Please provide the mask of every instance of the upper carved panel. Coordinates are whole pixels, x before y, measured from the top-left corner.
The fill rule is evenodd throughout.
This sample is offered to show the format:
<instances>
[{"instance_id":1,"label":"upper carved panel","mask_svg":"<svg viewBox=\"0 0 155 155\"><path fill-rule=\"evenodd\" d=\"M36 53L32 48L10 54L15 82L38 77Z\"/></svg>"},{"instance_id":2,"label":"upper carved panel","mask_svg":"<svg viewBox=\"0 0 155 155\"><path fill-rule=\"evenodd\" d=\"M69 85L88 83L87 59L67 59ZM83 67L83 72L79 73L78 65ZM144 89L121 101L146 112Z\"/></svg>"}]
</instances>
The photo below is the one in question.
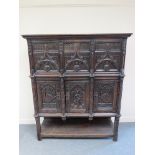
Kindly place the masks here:
<instances>
[{"instance_id":1,"label":"upper carved panel","mask_svg":"<svg viewBox=\"0 0 155 155\"><path fill-rule=\"evenodd\" d=\"M122 60L123 59L122 55L123 57L122 53L112 52L113 53L109 52L95 52L95 71L106 71L104 72L112 71L120 71L122 64Z\"/></svg>"},{"instance_id":2,"label":"upper carved panel","mask_svg":"<svg viewBox=\"0 0 155 155\"><path fill-rule=\"evenodd\" d=\"M90 60L89 55L90 55L89 52L89 42L83 42L85 43L81 42L82 43L78 42L65 42L64 45L64 52L65 66L65 70L68 71L78 72L79 71L89 71L89 66L90 68L89 63Z\"/></svg>"},{"instance_id":3,"label":"upper carved panel","mask_svg":"<svg viewBox=\"0 0 155 155\"><path fill-rule=\"evenodd\" d=\"M79 39L78 37L74 39L73 38L67 39L69 38L63 39L63 37L60 39L50 39L46 38L40 39L36 39L29 41L29 55L31 60L30 61L31 69L32 67L31 73L34 73L34 71L39 71L37 72L41 74L42 70L44 75L47 72L54 71L60 72L62 74L66 72L68 73L77 72L81 72L79 73L86 72L92 72L90 73L97 72L121 72L123 67L124 69L126 39L114 37L114 38L90 38ZM58 76L61 74L57 74Z\"/></svg>"},{"instance_id":4,"label":"upper carved panel","mask_svg":"<svg viewBox=\"0 0 155 155\"><path fill-rule=\"evenodd\" d=\"M38 46L34 47L34 51L35 51L33 55L34 56L35 70L40 70L48 72L53 70L57 70L58 72L59 68L59 53L53 50L58 48L57 47L54 43L53 45L51 44L45 44L40 46L39 45L39 49Z\"/></svg>"},{"instance_id":5,"label":"upper carved panel","mask_svg":"<svg viewBox=\"0 0 155 155\"><path fill-rule=\"evenodd\" d=\"M115 52L118 51L120 52L122 48L122 45L120 41L118 42L103 41L97 41L96 44L96 50L99 51L112 51L110 52L115 51Z\"/></svg>"},{"instance_id":6,"label":"upper carved panel","mask_svg":"<svg viewBox=\"0 0 155 155\"><path fill-rule=\"evenodd\" d=\"M40 42L34 43L32 44L33 48L33 50L34 54L36 52L44 52L48 50L48 52L57 51L58 51L59 47L59 42L57 41L54 42L53 40L53 42L49 41L42 41Z\"/></svg>"},{"instance_id":7,"label":"upper carved panel","mask_svg":"<svg viewBox=\"0 0 155 155\"><path fill-rule=\"evenodd\" d=\"M66 53L70 52L68 53L72 52L71 53L73 52L74 54L75 50L79 50L80 52L85 51L89 51L90 45L89 41L85 42L87 41L82 42L81 40L81 42L74 40L76 41L65 41L64 44L64 52Z\"/></svg>"}]
</instances>

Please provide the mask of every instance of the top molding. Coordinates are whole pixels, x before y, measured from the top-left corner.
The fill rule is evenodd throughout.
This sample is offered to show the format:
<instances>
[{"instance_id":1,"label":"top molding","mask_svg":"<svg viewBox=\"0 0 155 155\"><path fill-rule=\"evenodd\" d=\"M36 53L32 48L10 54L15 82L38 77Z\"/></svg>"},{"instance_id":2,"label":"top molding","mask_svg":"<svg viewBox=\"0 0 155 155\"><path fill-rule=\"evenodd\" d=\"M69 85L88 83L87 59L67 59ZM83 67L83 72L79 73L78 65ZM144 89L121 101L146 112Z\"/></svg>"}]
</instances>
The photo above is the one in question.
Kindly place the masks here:
<instances>
[{"instance_id":1,"label":"top molding","mask_svg":"<svg viewBox=\"0 0 155 155\"><path fill-rule=\"evenodd\" d=\"M34 7L96 7L113 6L133 6L134 4L134 0L101 0L103 1L99 0L98 1L94 0L66 0L68 1L60 0L42 0L44 1L38 0L20 0L20 4L19 4L21 8Z\"/></svg>"},{"instance_id":2,"label":"top molding","mask_svg":"<svg viewBox=\"0 0 155 155\"><path fill-rule=\"evenodd\" d=\"M67 38L65 39L78 38L76 39L80 38L84 38L86 39L86 38L90 39L93 38L91 39L96 38L94 39L99 38L126 38L131 36L133 34L131 33L119 33L117 34L38 34L26 35L22 35L23 38L30 39L39 39L44 38L44 39L48 38L63 39Z\"/></svg>"}]
</instances>

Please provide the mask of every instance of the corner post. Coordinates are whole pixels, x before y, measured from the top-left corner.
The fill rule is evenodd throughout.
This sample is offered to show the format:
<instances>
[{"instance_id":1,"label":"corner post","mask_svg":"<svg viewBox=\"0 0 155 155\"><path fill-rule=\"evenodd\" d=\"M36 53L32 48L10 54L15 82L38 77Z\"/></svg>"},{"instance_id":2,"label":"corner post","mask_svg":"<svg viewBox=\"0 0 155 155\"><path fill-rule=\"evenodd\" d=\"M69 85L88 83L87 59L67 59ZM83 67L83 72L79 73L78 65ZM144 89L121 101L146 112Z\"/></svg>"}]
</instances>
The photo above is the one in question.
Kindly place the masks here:
<instances>
[{"instance_id":1,"label":"corner post","mask_svg":"<svg viewBox=\"0 0 155 155\"><path fill-rule=\"evenodd\" d=\"M35 116L36 125L37 133L37 137L39 141L42 139L41 136L41 131L40 118L39 116Z\"/></svg>"}]
</instances>

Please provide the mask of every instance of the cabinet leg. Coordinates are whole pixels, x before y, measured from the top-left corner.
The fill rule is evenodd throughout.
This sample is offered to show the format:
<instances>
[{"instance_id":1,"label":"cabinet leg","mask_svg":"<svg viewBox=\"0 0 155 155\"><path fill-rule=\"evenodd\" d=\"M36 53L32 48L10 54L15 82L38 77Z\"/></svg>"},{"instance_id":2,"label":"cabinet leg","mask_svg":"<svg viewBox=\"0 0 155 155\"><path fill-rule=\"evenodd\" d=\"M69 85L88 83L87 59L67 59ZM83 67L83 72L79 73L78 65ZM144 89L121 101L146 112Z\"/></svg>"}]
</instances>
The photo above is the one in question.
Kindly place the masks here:
<instances>
[{"instance_id":1,"label":"cabinet leg","mask_svg":"<svg viewBox=\"0 0 155 155\"><path fill-rule=\"evenodd\" d=\"M41 140L41 128L40 121L40 117L35 117L36 123L37 136L38 140Z\"/></svg>"},{"instance_id":2,"label":"cabinet leg","mask_svg":"<svg viewBox=\"0 0 155 155\"><path fill-rule=\"evenodd\" d=\"M114 124L114 132L113 141L117 141L118 137L118 131L119 121L119 117L115 117Z\"/></svg>"}]
</instances>

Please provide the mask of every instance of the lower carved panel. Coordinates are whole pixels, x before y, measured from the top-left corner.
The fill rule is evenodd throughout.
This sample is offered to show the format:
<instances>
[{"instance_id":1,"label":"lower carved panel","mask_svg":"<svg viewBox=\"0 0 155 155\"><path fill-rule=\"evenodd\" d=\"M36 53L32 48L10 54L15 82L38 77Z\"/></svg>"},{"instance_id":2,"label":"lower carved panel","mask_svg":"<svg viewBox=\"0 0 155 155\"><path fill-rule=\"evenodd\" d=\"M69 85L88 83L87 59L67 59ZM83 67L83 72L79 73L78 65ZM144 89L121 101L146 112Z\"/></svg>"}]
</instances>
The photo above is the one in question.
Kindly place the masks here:
<instances>
[{"instance_id":1,"label":"lower carved panel","mask_svg":"<svg viewBox=\"0 0 155 155\"><path fill-rule=\"evenodd\" d=\"M60 112L60 83L57 81L37 81L37 90L38 94L39 110L41 112Z\"/></svg>"},{"instance_id":2,"label":"lower carved panel","mask_svg":"<svg viewBox=\"0 0 155 155\"><path fill-rule=\"evenodd\" d=\"M84 113L88 111L89 95L89 81L67 81L66 84L66 106L67 106L66 108L67 112L82 112Z\"/></svg>"},{"instance_id":3,"label":"lower carved panel","mask_svg":"<svg viewBox=\"0 0 155 155\"><path fill-rule=\"evenodd\" d=\"M114 112L115 110L116 101L117 93L116 95L117 90L116 92L117 86L117 81L111 80L95 80L94 97L94 111L97 112Z\"/></svg>"}]
</instances>

